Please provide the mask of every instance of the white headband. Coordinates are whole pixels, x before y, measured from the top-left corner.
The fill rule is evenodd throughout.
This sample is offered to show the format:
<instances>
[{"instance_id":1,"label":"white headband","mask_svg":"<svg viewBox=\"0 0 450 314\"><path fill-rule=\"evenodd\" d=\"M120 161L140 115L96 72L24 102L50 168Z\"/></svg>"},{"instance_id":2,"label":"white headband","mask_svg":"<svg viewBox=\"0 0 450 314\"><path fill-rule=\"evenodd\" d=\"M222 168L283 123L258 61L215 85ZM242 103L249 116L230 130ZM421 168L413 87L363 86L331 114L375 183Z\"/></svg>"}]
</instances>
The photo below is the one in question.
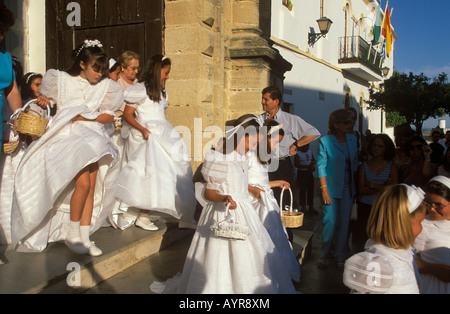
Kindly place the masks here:
<instances>
[{"instance_id":1,"label":"white headband","mask_svg":"<svg viewBox=\"0 0 450 314\"><path fill-rule=\"evenodd\" d=\"M161 62L162 62L167 59L169 58L165 56L163 56L162 60L161 58Z\"/></svg>"},{"instance_id":2,"label":"white headband","mask_svg":"<svg viewBox=\"0 0 450 314\"><path fill-rule=\"evenodd\" d=\"M446 187L450 189L450 178L443 176L437 176L433 177L430 181L436 181L445 185Z\"/></svg>"},{"instance_id":3,"label":"white headband","mask_svg":"<svg viewBox=\"0 0 450 314\"><path fill-rule=\"evenodd\" d=\"M258 118L255 116L245 119L242 123L226 131L225 130L225 134L231 133L227 136L227 139L229 139L238 131L241 126L250 121L255 120L259 123Z\"/></svg>"},{"instance_id":4,"label":"white headband","mask_svg":"<svg viewBox=\"0 0 450 314\"><path fill-rule=\"evenodd\" d=\"M26 80L26 84L30 84L29 83L32 77L39 75L38 73L32 72L31 73L27 78Z\"/></svg>"},{"instance_id":5,"label":"white headband","mask_svg":"<svg viewBox=\"0 0 450 314\"><path fill-rule=\"evenodd\" d=\"M419 187L414 186L414 185L410 186L406 184L399 184L405 186L407 189L408 205L408 209L410 213L414 212L420 205L424 199L425 197L425 192Z\"/></svg>"}]
</instances>

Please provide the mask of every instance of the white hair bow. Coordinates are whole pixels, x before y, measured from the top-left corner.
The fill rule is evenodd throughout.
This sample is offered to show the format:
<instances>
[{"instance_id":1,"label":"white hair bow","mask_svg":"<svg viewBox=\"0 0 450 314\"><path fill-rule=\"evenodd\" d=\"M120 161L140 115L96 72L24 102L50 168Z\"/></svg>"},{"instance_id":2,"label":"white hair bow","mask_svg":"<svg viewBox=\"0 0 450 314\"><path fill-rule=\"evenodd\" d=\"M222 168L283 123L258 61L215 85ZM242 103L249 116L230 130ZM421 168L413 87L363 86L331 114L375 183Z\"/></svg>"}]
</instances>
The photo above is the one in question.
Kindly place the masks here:
<instances>
[{"instance_id":1,"label":"white hair bow","mask_svg":"<svg viewBox=\"0 0 450 314\"><path fill-rule=\"evenodd\" d=\"M419 187L414 186L414 185L410 186L406 184L400 184L407 188L407 195L409 204L408 205L408 209L410 213L414 212L420 205L421 204L425 197L425 192Z\"/></svg>"}]
</instances>

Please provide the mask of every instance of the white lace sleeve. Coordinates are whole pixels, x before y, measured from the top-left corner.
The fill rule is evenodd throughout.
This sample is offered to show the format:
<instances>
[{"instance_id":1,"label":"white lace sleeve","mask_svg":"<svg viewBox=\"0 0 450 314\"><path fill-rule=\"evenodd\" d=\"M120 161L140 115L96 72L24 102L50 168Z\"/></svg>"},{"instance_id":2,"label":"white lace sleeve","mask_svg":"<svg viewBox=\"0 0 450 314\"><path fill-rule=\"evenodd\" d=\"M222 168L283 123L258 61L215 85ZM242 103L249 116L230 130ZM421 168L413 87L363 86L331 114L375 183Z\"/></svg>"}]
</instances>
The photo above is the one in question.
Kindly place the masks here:
<instances>
[{"instance_id":1,"label":"white lace sleeve","mask_svg":"<svg viewBox=\"0 0 450 314\"><path fill-rule=\"evenodd\" d=\"M40 93L44 96L54 101L58 102L58 83L60 71L53 69L51 69L47 71L43 77L42 82Z\"/></svg>"},{"instance_id":2,"label":"white lace sleeve","mask_svg":"<svg viewBox=\"0 0 450 314\"><path fill-rule=\"evenodd\" d=\"M124 92L124 99L127 105L135 108L145 102L145 101L147 97L147 92L145 87L143 83L135 83L135 84L128 86Z\"/></svg>"},{"instance_id":3,"label":"white lace sleeve","mask_svg":"<svg viewBox=\"0 0 450 314\"><path fill-rule=\"evenodd\" d=\"M120 108L123 103L124 100L123 95L123 90L121 86L116 82L111 80L109 84L108 89L102 103L100 108L100 112L103 114L109 114L113 116L115 116L115 110L116 112Z\"/></svg>"}]
</instances>

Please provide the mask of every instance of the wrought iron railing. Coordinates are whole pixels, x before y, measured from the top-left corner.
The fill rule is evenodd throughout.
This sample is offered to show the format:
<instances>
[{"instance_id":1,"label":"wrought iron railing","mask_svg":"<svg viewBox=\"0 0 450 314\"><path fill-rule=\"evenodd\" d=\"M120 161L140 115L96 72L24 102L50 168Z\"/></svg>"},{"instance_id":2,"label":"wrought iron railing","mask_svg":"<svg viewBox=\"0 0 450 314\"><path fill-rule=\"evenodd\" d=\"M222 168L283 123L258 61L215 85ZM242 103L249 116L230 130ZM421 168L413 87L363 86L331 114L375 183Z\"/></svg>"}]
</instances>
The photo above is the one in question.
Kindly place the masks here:
<instances>
[{"instance_id":1,"label":"wrought iron railing","mask_svg":"<svg viewBox=\"0 0 450 314\"><path fill-rule=\"evenodd\" d=\"M380 75L382 74L382 67L383 59L382 55L361 37L359 36L349 36L345 37L339 37L339 63L360 63L370 68L371 70Z\"/></svg>"}]
</instances>

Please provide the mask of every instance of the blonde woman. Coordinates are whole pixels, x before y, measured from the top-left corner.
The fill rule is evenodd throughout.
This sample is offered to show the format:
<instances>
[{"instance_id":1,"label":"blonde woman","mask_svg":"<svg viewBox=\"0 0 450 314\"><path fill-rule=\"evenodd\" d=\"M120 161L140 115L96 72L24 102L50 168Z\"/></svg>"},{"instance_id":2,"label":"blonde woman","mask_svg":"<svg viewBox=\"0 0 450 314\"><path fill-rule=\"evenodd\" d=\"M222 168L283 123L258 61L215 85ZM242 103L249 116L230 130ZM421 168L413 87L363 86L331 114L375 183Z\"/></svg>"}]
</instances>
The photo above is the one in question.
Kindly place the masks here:
<instances>
[{"instance_id":1,"label":"blonde woman","mask_svg":"<svg viewBox=\"0 0 450 314\"><path fill-rule=\"evenodd\" d=\"M372 211L369 217L367 230L369 238L365 247L365 251L357 254L348 259L345 264L344 275L344 284L350 288L353 293L362 293L419 294L418 279L418 271L414 259L413 247L415 238L422 230L421 223L426 213L426 205L423 201L425 194L422 189L404 184L397 184L386 187L376 199L372 207Z\"/></svg>"}]
</instances>

